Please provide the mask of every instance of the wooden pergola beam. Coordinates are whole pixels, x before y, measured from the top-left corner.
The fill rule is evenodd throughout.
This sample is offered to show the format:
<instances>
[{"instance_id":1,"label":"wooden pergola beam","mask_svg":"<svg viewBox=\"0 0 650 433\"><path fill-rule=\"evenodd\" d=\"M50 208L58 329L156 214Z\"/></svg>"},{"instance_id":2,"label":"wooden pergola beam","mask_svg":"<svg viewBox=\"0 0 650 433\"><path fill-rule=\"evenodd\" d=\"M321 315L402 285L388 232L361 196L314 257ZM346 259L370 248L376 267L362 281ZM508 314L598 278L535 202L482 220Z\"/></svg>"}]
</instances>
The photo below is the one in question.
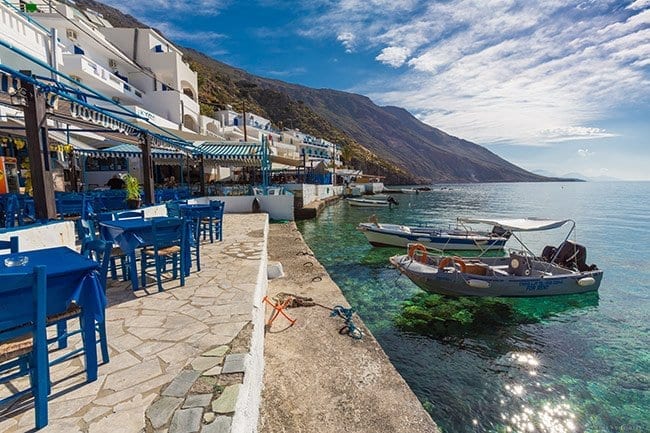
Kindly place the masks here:
<instances>
[{"instance_id":1,"label":"wooden pergola beam","mask_svg":"<svg viewBox=\"0 0 650 433\"><path fill-rule=\"evenodd\" d=\"M55 219L57 215L53 184L53 179L50 162L45 98L32 83L22 83L22 89L25 93L26 106L24 110L26 138L28 154L30 161L30 168L36 219L41 220Z\"/></svg>"}]
</instances>

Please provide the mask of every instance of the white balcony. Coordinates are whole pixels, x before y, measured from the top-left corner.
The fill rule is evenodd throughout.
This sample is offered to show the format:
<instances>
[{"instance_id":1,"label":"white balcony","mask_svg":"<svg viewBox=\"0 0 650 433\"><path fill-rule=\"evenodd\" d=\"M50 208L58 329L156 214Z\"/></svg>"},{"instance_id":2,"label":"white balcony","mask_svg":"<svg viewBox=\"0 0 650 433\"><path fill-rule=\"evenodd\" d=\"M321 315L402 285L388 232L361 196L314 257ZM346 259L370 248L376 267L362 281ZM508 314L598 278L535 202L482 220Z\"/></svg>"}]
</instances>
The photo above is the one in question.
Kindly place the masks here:
<instances>
[{"instance_id":1,"label":"white balcony","mask_svg":"<svg viewBox=\"0 0 650 433\"><path fill-rule=\"evenodd\" d=\"M100 93L113 98L118 98L120 103L125 104L141 104L143 99L143 92L124 81L94 61L82 54L71 54L67 53L63 55L64 60L64 64L62 69L66 74L80 78L81 82L96 90Z\"/></svg>"}]
</instances>

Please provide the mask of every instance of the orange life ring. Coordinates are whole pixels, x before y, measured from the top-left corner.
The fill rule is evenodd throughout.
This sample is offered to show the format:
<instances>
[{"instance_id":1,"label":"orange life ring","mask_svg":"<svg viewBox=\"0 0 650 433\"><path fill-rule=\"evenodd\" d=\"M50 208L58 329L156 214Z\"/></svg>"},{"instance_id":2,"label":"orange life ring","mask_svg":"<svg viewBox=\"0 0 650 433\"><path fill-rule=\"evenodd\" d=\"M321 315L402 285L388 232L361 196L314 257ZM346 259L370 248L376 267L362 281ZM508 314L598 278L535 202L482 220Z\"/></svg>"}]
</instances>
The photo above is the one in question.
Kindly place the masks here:
<instances>
[{"instance_id":1,"label":"orange life ring","mask_svg":"<svg viewBox=\"0 0 650 433\"><path fill-rule=\"evenodd\" d=\"M410 244L408 248L408 256L413 260L418 261L425 264L427 263L427 250L424 245L420 243ZM416 258L416 252L419 251L421 252L418 255L420 259Z\"/></svg>"},{"instance_id":2,"label":"orange life ring","mask_svg":"<svg viewBox=\"0 0 650 433\"><path fill-rule=\"evenodd\" d=\"M454 263L454 268L457 264L461 273L464 273L466 269L466 265L464 261L459 257L455 256L451 257L447 256L442 259L439 264L438 267L439 270L442 270L450 264Z\"/></svg>"}]
</instances>

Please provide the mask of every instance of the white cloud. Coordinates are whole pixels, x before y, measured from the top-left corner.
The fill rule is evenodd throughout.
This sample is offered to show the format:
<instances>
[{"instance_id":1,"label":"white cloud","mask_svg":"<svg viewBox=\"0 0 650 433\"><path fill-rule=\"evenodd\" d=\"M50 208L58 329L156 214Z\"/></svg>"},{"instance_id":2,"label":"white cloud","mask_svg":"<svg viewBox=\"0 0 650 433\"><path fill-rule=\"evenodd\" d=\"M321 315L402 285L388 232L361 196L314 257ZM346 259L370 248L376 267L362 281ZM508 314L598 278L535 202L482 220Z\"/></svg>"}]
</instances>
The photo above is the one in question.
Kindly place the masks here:
<instances>
[{"instance_id":1,"label":"white cloud","mask_svg":"<svg viewBox=\"0 0 650 433\"><path fill-rule=\"evenodd\" d=\"M337 36L337 40L340 41L345 48L346 53L352 53L354 49L355 40L355 36L353 33L349 32L342 32Z\"/></svg>"},{"instance_id":2,"label":"white cloud","mask_svg":"<svg viewBox=\"0 0 650 433\"><path fill-rule=\"evenodd\" d=\"M590 152L589 149L578 149L578 155L583 158L585 158L593 155L594 154Z\"/></svg>"},{"instance_id":3,"label":"white cloud","mask_svg":"<svg viewBox=\"0 0 650 433\"><path fill-rule=\"evenodd\" d=\"M383 49L380 54L376 56L376 60L396 68L403 65L410 54L410 49L403 47L394 47L390 46Z\"/></svg>"},{"instance_id":4,"label":"white cloud","mask_svg":"<svg viewBox=\"0 0 650 433\"><path fill-rule=\"evenodd\" d=\"M519 1L515 0L453 0L445 2L411 1L393 3L376 1L341 0L318 2L328 11L309 21L312 36L351 34L355 51L370 50L381 53L374 58L389 67L407 66L397 78L391 73L389 81L370 80L353 90L370 96L381 104L404 106L426 122L448 132L483 144L496 143L543 145L570 140L611 137L617 134L599 127L599 120L608 115L620 104L647 101L650 96L650 78L647 67L650 56L650 0L627 1L627 7L618 0L603 0L591 2L556 0Z\"/></svg>"}]
</instances>

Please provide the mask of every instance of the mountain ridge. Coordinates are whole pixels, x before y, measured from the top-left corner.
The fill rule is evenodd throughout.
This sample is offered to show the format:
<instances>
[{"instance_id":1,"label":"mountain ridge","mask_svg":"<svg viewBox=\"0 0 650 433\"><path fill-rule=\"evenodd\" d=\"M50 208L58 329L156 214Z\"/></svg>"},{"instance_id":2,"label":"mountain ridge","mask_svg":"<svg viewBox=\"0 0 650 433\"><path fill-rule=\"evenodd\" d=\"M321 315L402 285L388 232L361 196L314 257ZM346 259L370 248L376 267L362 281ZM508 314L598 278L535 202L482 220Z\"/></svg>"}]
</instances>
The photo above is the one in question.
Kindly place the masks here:
<instances>
[{"instance_id":1,"label":"mountain ridge","mask_svg":"<svg viewBox=\"0 0 650 433\"><path fill-rule=\"evenodd\" d=\"M230 105L239 108L244 100L248 110L269 119L278 127L298 128L303 132L343 145L342 158L346 163L369 174L386 176L385 183L392 184L471 182L556 181L562 179L545 177L525 170L507 161L482 146L448 134L419 120L404 108L392 106L379 107L367 96L331 89L316 89L275 79L260 77L218 61L193 48L181 47L185 58L198 75L201 112L209 115L218 106ZM77 5L99 12L116 27L148 27L135 18L116 9L93 0L77 0Z\"/></svg>"}]
</instances>

